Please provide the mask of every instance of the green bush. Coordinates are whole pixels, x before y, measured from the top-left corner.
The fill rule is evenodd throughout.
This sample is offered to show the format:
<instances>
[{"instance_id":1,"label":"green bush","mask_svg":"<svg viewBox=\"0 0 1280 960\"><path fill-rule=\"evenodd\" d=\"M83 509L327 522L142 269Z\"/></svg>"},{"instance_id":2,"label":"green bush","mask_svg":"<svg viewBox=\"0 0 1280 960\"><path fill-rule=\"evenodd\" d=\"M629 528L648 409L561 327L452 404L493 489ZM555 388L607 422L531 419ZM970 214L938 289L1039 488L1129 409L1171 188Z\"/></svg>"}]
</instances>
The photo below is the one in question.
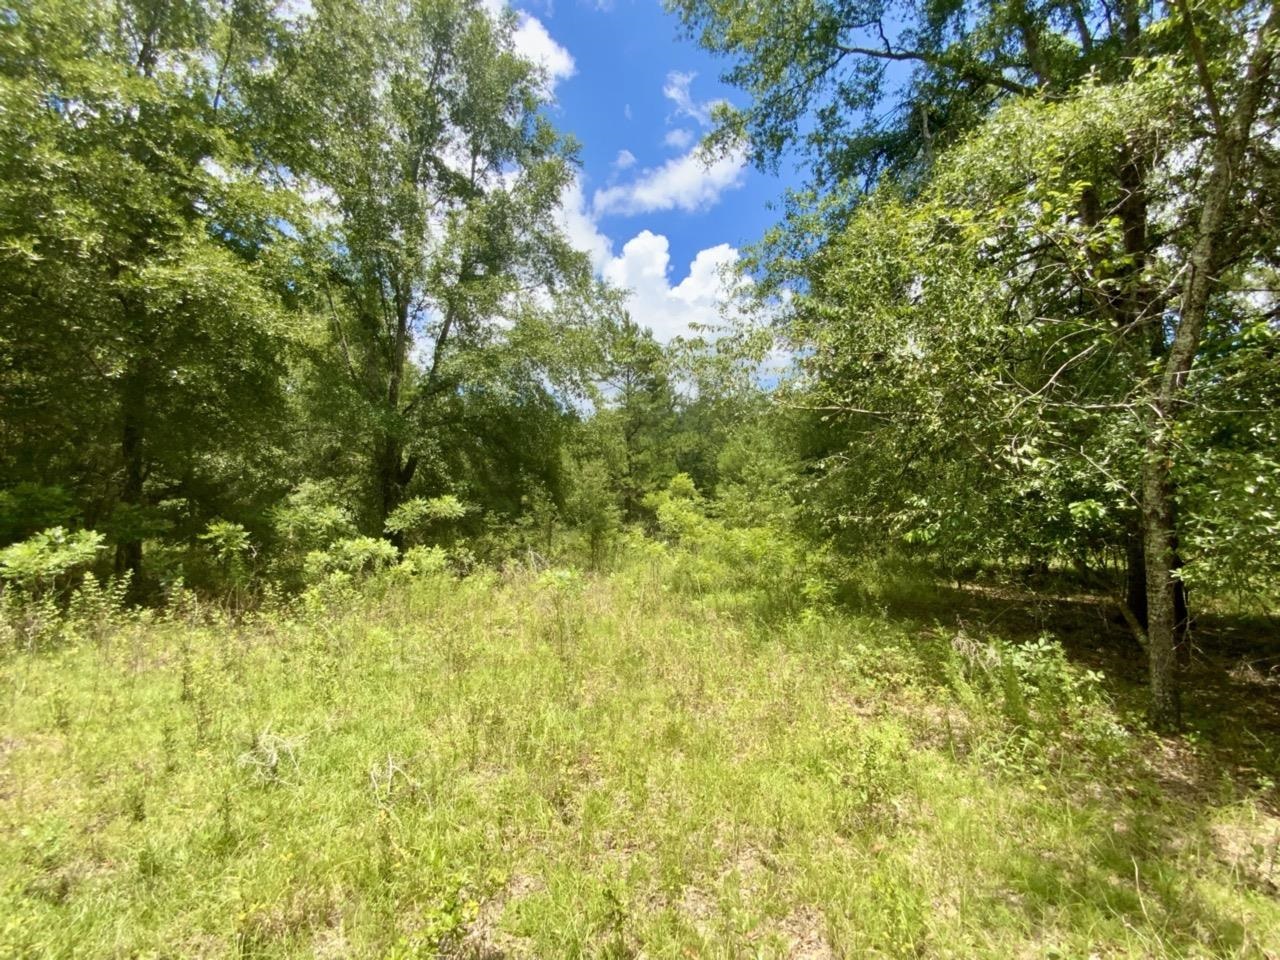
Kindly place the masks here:
<instances>
[{"instance_id":1,"label":"green bush","mask_svg":"<svg viewBox=\"0 0 1280 960\"><path fill-rule=\"evenodd\" d=\"M39 531L69 525L77 512L70 495L64 488L33 483L19 483L9 489L0 492L0 543L7 544L26 539Z\"/></svg>"},{"instance_id":2,"label":"green bush","mask_svg":"<svg viewBox=\"0 0 1280 960\"><path fill-rule=\"evenodd\" d=\"M339 540L356 535L356 527L350 510L342 504L334 484L305 480L270 512L275 542L272 569L277 578L292 586L302 582L307 556L316 551L323 551Z\"/></svg>"},{"instance_id":3,"label":"green bush","mask_svg":"<svg viewBox=\"0 0 1280 960\"><path fill-rule=\"evenodd\" d=\"M645 504L655 511L661 536L673 547L671 581L678 590L695 595L717 594L728 602L744 604L754 616L770 622L791 617L812 618L820 616L834 603L833 558L826 550L800 538L787 527L770 525L732 526L711 513L718 504L704 500L686 475L677 475L666 490L649 496Z\"/></svg>"},{"instance_id":4,"label":"green bush","mask_svg":"<svg viewBox=\"0 0 1280 960\"><path fill-rule=\"evenodd\" d=\"M327 549L313 551L308 554L305 563L305 570L308 581L314 583L333 573L341 573L354 576L373 574L391 566L398 561L399 555L394 545L385 540L366 536L339 539Z\"/></svg>"},{"instance_id":5,"label":"green bush","mask_svg":"<svg viewBox=\"0 0 1280 960\"><path fill-rule=\"evenodd\" d=\"M71 533L61 527L53 527L0 551L0 578L32 597L65 589L73 578L91 565L104 547L104 537L99 532L86 530Z\"/></svg>"},{"instance_id":6,"label":"green bush","mask_svg":"<svg viewBox=\"0 0 1280 960\"><path fill-rule=\"evenodd\" d=\"M951 661L947 669L949 684L961 703L975 717L984 718L988 735L981 749L988 760L998 767L1017 771L1042 768L1052 760L1062 761L1075 749L1101 760L1121 753L1128 735L1118 723L1102 691L1103 676L1095 671L1079 670L1070 664L1060 643L1045 635L1030 643L1017 644L993 638L980 642L960 633L951 642Z\"/></svg>"},{"instance_id":7,"label":"green bush","mask_svg":"<svg viewBox=\"0 0 1280 960\"><path fill-rule=\"evenodd\" d=\"M448 524L462 519L470 512L470 508L451 493L428 499L419 497L405 501L393 510L386 520L384 528L387 533L397 535L406 543L420 543L432 526L441 526L446 534L450 532Z\"/></svg>"}]
</instances>

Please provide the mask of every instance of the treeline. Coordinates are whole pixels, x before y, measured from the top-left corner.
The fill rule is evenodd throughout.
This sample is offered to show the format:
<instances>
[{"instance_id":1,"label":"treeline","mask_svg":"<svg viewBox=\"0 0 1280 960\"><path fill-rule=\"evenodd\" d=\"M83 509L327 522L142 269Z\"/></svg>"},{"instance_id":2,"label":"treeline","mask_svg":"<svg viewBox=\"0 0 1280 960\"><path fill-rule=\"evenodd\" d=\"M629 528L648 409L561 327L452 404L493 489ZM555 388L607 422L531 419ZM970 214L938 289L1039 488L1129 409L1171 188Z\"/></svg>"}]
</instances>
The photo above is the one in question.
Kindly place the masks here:
<instances>
[{"instance_id":1,"label":"treeline","mask_svg":"<svg viewBox=\"0 0 1280 960\"><path fill-rule=\"evenodd\" d=\"M144 602L175 581L216 590L251 575L297 582L307 555L344 541L355 554L434 540L465 541L483 560L540 546L535 531L571 521L587 531L587 552L597 556L619 525L649 516L643 498L681 470L712 486L729 395L628 320L617 293L602 287L556 225L561 192L574 174L575 145L547 122L545 77L512 48L513 15L495 19L469 0L330 0L299 13L266 0L93 2L40 0L7 6L0 21L0 216L0 544L26 543L8 554L10 580L42 576L90 549Z\"/></svg>"}]
</instances>

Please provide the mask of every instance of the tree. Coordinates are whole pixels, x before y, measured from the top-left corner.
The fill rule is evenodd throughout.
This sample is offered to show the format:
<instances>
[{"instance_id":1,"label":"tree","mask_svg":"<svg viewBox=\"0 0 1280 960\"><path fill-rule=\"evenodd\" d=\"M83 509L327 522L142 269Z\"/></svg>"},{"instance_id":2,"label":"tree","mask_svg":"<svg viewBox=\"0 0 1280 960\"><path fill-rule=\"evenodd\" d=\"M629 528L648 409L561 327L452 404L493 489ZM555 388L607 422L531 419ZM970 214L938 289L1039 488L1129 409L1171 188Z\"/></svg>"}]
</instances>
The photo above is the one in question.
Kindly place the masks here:
<instances>
[{"instance_id":1,"label":"tree","mask_svg":"<svg viewBox=\"0 0 1280 960\"><path fill-rule=\"evenodd\" d=\"M603 384L608 393L606 409L596 413L600 423L617 432L617 483L620 490L623 516L629 523L641 519L643 499L647 494L664 486L676 472L675 453L672 442L676 426L676 396L667 374L667 362L663 349L650 332L626 316L612 332L608 345L608 368Z\"/></svg>"},{"instance_id":2,"label":"tree","mask_svg":"<svg viewBox=\"0 0 1280 960\"><path fill-rule=\"evenodd\" d=\"M233 57L253 48L239 13L253 5L135 0L119 3L18 2L4 19L4 68L0 77L0 178L0 341L6 362L5 434L13 438L6 469L20 472L44 461L71 475L87 518L110 527L116 542L116 568L141 586L143 541L160 521L151 508L160 497L182 496L208 468L213 450L250 449L273 423L268 411L278 400L280 314L273 248L284 215L260 180L237 131L227 78Z\"/></svg>"},{"instance_id":3,"label":"tree","mask_svg":"<svg viewBox=\"0 0 1280 960\"><path fill-rule=\"evenodd\" d=\"M815 162L816 183L835 189L834 197L796 201L788 224L764 244L774 280L811 292L795 339L814 347L806 362L818 381L816 403L833 416L865 423L899 418L925 398L934 415L901 438L908 465L934 461L922 477L955 477L954 491L993 491L990 475L969 486L944 452L965 440L977 447L976 468L1011 434L1026 471L1046 473L1044 439L1071 451L1058 475L1069 475L1103 448L1124 452L1102 463L1096 480L1132 493L1139 506L1147 625L1138 624L1150 654L1153 721L1166 727L1179 721L1175 651L1182 626L1175 480L1186 455L1177 441L1178 422L1194 416L1186 386L1207 346L1239 334L1223 307L1232 275L1267 262L1274 161L1270 135L1276 112L1274 3L1197 10L1178 3L1160 16L1147 4L1003 6L813 2L785 8L692 0L675 5L706 45L738 58L729 76L757 94L746 111L721 111L720 144L746 136L756 161L768 165L800 138ZM869 253L894 265L882 278L842 235L875 232L858 208L877 184L902 196L898 227ZM977 302L962 289L935 303L925 291L956 272L918 245L922 237L970 258L988 301ZM869 318L830 304L850 293L841 256L859 265L852 279L882 293ZM926 302L947 330L934 332L915 322ZM914 63L914 73L887 84L885 63ZM870 110L895 92L899 107L885 119ZM851 326L837 347L826 333L842 319ZM797 42L801 52L788 61L782 51ZM967 371L950 391L944 377Z\"/></svg>"},{"instance_id":4,"label":"tree","mask_svg":"<svg viewBox=\"0 0 1280 960\"><path fill-rule=\"evenodd\" d=\"M369 479L368 527L379 532L447 431L465 422L470 411L504 397L517 404L580 378L590 321L580 307L596 295L585 258L570 248L554 222L560 195L569 178L574 146L555 132L542 113L546 93L538 68L514 51L511 16L493 20L475 0L418 0L408 3L325 0L282 52L278 83L265 89L262 110L273 110L282 177L316 197L317 217L309 238L315 308L325 325L313 383L318 401L339 409L326 425L335 452L359 451Z\"/></svg>"}]
</instances>

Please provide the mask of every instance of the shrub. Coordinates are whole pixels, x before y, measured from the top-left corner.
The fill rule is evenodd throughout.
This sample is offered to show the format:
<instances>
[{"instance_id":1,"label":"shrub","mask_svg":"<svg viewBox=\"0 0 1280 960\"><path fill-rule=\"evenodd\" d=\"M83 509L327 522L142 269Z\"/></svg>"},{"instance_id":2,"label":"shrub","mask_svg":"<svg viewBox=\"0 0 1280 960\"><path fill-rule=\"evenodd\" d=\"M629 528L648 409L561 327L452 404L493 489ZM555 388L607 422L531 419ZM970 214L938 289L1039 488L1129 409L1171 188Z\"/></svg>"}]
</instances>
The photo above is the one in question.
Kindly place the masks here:
<instances>
[{"instance_id":1,"label":"shrub","mask_svg":"<svg viewBox=\"0 0 1280 960\"><path fill-rule=\"evenodd\" d=\"M426 576L440 574L446 572L449 566L449 554L442 548L438 546L415 546L406 551L400 562L395 569L399 572L415 576Z\"/></svg>"},{"instance_id":2,"label":"shrub","mask_svg":"<svg viewBox=\"0 0 1280 960\"><path fill-rule=\"evenodd\" d=\"M460 520L470 512L470 507L450 493L429 499L418 497L406 501L393 510L385 522L385 532L399 536L406 543L418 543L424 538L428 529L434 525Z\"/></svg>"},{"instance_id":3,"label":"shrub","mask_svg":"<svg viewBox=\"0 0 1280 960\"><path fill-rule=\"evenodd\" d=\"M302 578L308 555L316 551L323 551L339 540L356 535L356 527L350 511L340 503L337 489L329 482L303 481L271 513L276 549L274 571L283 581L296 583Z\"/></svg>"},{"instance_id":4,"label":"shrub","mask_svg":"<svg viewBox=\"0 0 1280 960\"><path fill-rule=\"evenodd\" d=\"M1094 671L1077 669L1069 663L1060 644L1046 635L1024 645L993 639L982 643L959 633L951 642L952 661L948 668L949 682L961 703L972 713L986 715L992 735L983 752L994 765L1015 771L1042 767L1051 759L1063 760L1073 747L1083 747L1098 760L1120 754L1128 735L1116 721L1102 694L1102 676Z\"/></svg>"},{"instance_id":5,"label":"shrub","mask_svg":"<svg viewBox=\"0 0 1280 960\"><path fill-rule=\"evenodd\" d=\"M243 591L248 587L251 579L250 561L255 552L247 531L242 525L230 521L216 520L210 523L199 539L207 544L217 569L217 586L233 600L239 600Z\"/></svg>"},{"instance_id":6,"label":"shrub","mask_svg":"<svg viewBox=\"0 0 1280 960\"><path fill-rule=\"evenodd\" d=\"M104 547L104 538L99 532L86 530L70 533L61 527L53 527L0 551L0 577L32 598L64 589L76 575L82 572L93 562Z\"/></svg>"},{"instance_id":7,"label":"shrub","mask_svg":"<svg viewBox=\"0 0 1280 960\"><path fill-rule=\"evenodd\" d=\"M10 543L28 538L39 531L68 525L77 514L71 496L60 486L48 486L32 483L19 483L9 489L0 492L0 543Z\"/></svg>"},{"instance_id":8,"label":"shrub","mask_svg":"<svg viewBox=\"0 0 1280 960\"><path fill-rule=\"evenodd\" d=\"M833 563L830 552L805 541L781 525L733 526L710 514L715 505L706 503L686 474L676 475L666 490L649 496L645 503L655 512L661 533L674 548L671 581L678 590L696 595L729 594L746 604L753 615L769 621L798 615L807 619L822 615L834 603L835 589L831 573Z\"/></svg>"},{"instance_id":9,"label":"shrub","mask_svg":"<svg viewBox=\"0 0 1280 960\"><path fill-rule=\"evenodd\" d=\"M325 550L312 551L306 556L305 569L308 581L316 582L333 573L341 573L354 576L372 574L391 566L397 562L399 555L395 546L386 540L365 536L341 539Z\"/></svg>"}]
</instances>

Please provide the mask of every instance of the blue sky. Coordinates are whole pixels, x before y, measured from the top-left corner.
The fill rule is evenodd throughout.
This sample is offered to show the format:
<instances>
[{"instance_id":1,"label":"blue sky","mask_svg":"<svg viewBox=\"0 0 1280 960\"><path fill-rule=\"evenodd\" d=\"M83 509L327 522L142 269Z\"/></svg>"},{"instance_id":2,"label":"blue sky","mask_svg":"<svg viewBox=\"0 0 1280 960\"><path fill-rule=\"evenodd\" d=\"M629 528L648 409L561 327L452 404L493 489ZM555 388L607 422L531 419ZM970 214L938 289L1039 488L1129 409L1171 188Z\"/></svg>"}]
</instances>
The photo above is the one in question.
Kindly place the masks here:
<instances>
[{"instance_id":1,"label":"blue sky","mask_svg":"<svg viewBox=\"0 0 1280 960\"><path fill-rule=\"evenodd\" d=\"M516 46L547 69L555 102L551 112L560 129L579 138L583 163L577 185L564 196L564 226L575 243L590 254L598 272L609 281L632 291L631 314L665 340L686 331L690 323L713 322L725 291L723 269L733 263L741 247L757 240L778 215L768 206L799 178L766 176L748 167L738 155L719 159L709 169L696 153L712 104L721 98L740 103L742 94L717 81L725 64L712 58L683 36L678 19L664 12L659 0L514 0L519 19Z\"/></svg>"}]
</instances>

